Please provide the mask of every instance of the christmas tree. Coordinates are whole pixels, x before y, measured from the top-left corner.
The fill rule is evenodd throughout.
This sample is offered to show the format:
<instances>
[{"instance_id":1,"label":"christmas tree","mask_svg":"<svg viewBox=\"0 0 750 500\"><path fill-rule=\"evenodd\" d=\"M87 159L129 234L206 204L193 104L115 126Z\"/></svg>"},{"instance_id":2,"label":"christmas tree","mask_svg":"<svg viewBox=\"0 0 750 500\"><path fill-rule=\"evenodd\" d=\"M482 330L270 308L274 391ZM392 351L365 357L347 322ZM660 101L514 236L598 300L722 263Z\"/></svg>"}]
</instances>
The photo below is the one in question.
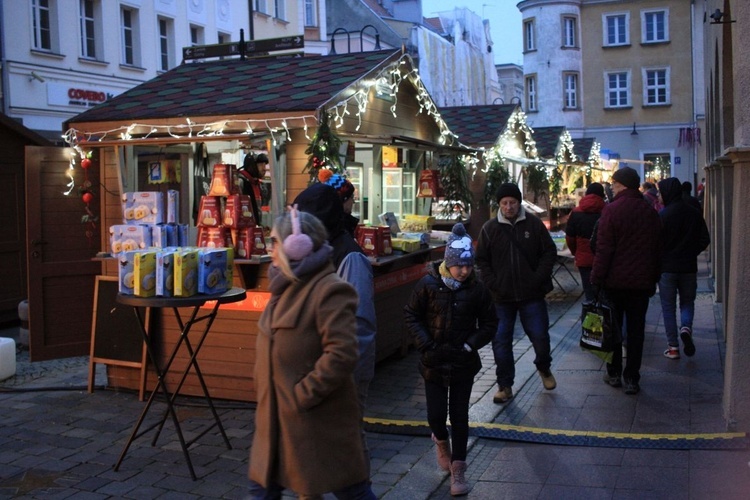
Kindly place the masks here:
<instances>
[{"instance_id":1,"label":"christmas tree","mask_svg":"<svg viewBox=\"0 0 750 500\"><path fill-rule=\"evenodd\" d=\"M318 181L318 173L321 168L325 168L330 170L334 173L343 173L343 169L340 162L339 156L339 152L341 145L341 139L331 130L329 122L330 120L328 113L323 111L318 128L305 152L308 156L308 161L305 167L304 171L310 174L310 184Z\"/></svg>"}]
</instances>

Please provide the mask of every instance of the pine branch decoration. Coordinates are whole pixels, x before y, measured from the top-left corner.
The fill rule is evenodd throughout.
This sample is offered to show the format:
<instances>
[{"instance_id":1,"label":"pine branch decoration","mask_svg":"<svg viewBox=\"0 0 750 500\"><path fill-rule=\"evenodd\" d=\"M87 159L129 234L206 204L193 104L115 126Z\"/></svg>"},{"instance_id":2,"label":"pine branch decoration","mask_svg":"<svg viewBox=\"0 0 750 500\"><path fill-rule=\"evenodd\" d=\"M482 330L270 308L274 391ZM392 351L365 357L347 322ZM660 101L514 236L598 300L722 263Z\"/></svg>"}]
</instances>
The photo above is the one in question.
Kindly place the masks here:
<instances>
[{"instance_id":1,"label":"pine branch decoration","mask_svg":"<svg viewBox=\"0 0 750 500\"><path fill-rule=\"evenodd\" d=\"M468 173L463 162L459 159L453 156L443 156L438 161L438 168L440 172L440 180L443 192L443 198L447 203L442 207L441 215L449 218L458 213L461 221L461 214L469 211L473 204L472 195L468 186Z\"/></svg>"},{"instance_id":2,"label":"pine branch decoration","mask_svg":"<svg viewBox=\"0 0 750 500\"><path fill-rule=\"evenodd\" d=\"M309 173L310 177L310 185L318 180L318 173L321 168L326 168L331 170L335 173L343 174L343 169L340 162L339 156L339 152L341 145L341 140L330 127L330 118L327 112L323 112L317 130L304 153L308 155L308 161L303 171Z\"/></svg>"}]
</instances>

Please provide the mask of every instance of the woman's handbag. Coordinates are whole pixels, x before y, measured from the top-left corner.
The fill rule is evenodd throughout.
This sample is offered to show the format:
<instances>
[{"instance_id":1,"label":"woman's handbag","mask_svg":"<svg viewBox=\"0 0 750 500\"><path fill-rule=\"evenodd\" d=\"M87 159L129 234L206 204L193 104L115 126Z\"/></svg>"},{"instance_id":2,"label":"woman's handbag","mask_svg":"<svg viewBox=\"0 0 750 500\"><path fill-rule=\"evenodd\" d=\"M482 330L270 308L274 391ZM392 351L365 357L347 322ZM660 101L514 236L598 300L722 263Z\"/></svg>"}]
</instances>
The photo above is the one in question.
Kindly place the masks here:
<instances>
[{"instance_id":1,"label":"woman's handbag","mask_svg":"<svg viewBox=\"0 0 750 500\"><path fill-rule=\"evenodd\" d=\"M582 332L580 342L580 347L587 350L608 363L611 363L615 349L619 349L622 339L620 326L615 315L613 307L600 296L593 302L583 304L581 320L582 324Z\"/></svg>"}]
</instances>

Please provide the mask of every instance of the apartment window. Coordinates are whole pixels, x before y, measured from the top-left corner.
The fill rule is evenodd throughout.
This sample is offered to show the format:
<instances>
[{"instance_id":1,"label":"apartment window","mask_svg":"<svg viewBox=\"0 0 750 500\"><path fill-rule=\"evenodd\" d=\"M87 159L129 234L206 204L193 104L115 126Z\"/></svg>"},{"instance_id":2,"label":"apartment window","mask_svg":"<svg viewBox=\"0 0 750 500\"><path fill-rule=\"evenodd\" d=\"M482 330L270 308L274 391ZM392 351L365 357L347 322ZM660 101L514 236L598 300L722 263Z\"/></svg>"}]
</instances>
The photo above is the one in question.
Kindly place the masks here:
<instances>
[{"instance_id":1,"label":"apartment window","mask_svg":"<svg viewBox=\"0 0 750 500\"><path fill-rule=\"evenodd\" d=\"M664 105L669 104L670 99L669 76L669 68L657 68L655 69L643 69L644 93L644 105Z\"/></svg>"},{"instance_id":2,"label":"apartment window","mask_svg":"<svg viewBox=\"0 0 750 500\"><path fill-rule=\"evenodd\" d=\"M535 25L534 20L528 20L524 22L524 50L528 52L536 50L535 37Z\"/></svg>"},{"instance_id":3,"label":"apartment window","mask_svg":"<svg viewBox=\"0 0 750 500\"><path fill-rule=\"evenodd\" d=\"M563 90L564 98L564 109L577 109L579 100L578 97L578 73L564 73L563 78L564 86Z\"/></svg>"},{"instance_id":4,"label":"apartment window","mask_svg":"<svg viewBox=\"0 0 750 500\"><path fill-rule=\"evenodd\" d=\"M56 5L54 0L32 0L32 22L33 48L37 50L52 51L57 50L58 46L56 38L57 38L56 28L53 22L56 16L55 9Z\"/></svg>"},{"instance_id":5,"label":"apartment window","mask_svg":"<svg viewBox=\"0 0 750 500\"><path fill-rule=\"evenodd\" d=\"M658 152L654 153L648 153L643 155L644 167L644 179L652 179L657 182L666 178L672 176L671 169L672 163L671 154L664 152Z\"/></svg>"},{"instance_id":6,"label":"apartment window","mask_svg":"<svg viewBox=\"0 0 750 500\"><path fill-rule=\"evenodd\" d=\"M121 25L122 63L126 65L131 65L136 66L140 64L140 50L138 42L139 33L138 24L138 10L123 7L121 11Z\"/></svg>"},{"instance_id":7,"label":"apartment window","mask_svg":"<svg viewBox=\"0 0 750 500\"><path fill-rule=\"evenodd\" d=\"M194 25L190 25L190 43L194 46L199 45L203 45L205 42L205 37L204 28L200 26Z\"/></svg>"},{"instance_id":8,"label":"apartment window","mask_svg":"<svg viewBox=\"0 0 750 500\"><path fill-rule=\"evenodd\" d=\"M527 111L537 111L537 85L536 76L527 76L525 80L526 80L526 99Z\"/></svg>"},{"instance_id":9,"label":"apartment window","mask_svg":"<svg viewBox=\"0 0 750 500\"><path fill-rule=\"evenodd\" d=\"M563 17L563 31L562 35L563 37L562 46L567 48L578 47L577 34L577 19L574 17Z\"/></svg>"},{"instance_id":10,"label":"apartment window","mask_svg":"<svg viewBox=\"0 0 750 500\"><path fill-rule=\"evenodd\" d=\"M612 46L625 45L629 44L629 36L628 32L629 20L629 14L625 13L620 14L608 14L603 16L604 42L604 46Z\"/></svg>"},{"instance_id":11,"label":"apartment window","mask_svg":"<svg viewBox=\"0 0 750 500\"><path fill-rule=\"evenodd\" d=\"M605 108L621 108L630 106L630 97L629 72L611 72L605 74L605 95L606 97Z\"/></svg>"},{"instance_id":12,"label":"apartment window","mask_svg":"<svg viewBox=\"0 0 750 500\"><path fill-rule=\"evenodd\" d=\"M256 12L262 13L264 14L268 14L267 0L255 0L255 8Z\"/></svg>"},{"instance_id":13,"label":"apartment window","mask_svg":"<svg viewBox=\"0 0 750 500\"><path fill-rule=\"evenodd\" d=\"M286 20L285 0L274 0L275 13L275 17L278 19L282 20Z\"/></svg>"},{"instance_id":14,"label":"apartment window","mask_svg":"<svg viewBox=\"0 0 750 500\"><path fill-rule=\"evenodd\" d=\"M158 18L159 34L159 66L160 70L165 71L169 70L172 64L172 60L174 51L173 32L173 20L166 18Z\"/></svg>"},{"instance_id":15,"label":"apartment window","mask_svg":"<svg viewBox=\"0 0 750 500\"><path fill-rule=\"evenodd\" d=\"M666 42L669 38L668 34L669 32L667 11L662 10L658 11L645 11L641 13L642 21L642 43L651 43Z\"/></svg>"},{"instance_id":16,"label":"apartment window","mask_svg":"<svg viewBox=\"0 0 750 500\"><path fill-rule=\"evenodd\" d=\"M305 0L304 5L304 18L306 27L313 27L317 26L316 5L315 0Z\"/></svg>"},{"instance_id":17,"label":"apartment window","mask_svg":"<svg viewBox=\"0 0 750 500\"><path fill-rule=\"evenodd\" d=\"M97 0L80 0L80 7L81 41L81 56L90 59L97 59L97 56L103 56L103 50L101 47L102 34L101 33L101 3Z\"/></svg>"}]
</instances>

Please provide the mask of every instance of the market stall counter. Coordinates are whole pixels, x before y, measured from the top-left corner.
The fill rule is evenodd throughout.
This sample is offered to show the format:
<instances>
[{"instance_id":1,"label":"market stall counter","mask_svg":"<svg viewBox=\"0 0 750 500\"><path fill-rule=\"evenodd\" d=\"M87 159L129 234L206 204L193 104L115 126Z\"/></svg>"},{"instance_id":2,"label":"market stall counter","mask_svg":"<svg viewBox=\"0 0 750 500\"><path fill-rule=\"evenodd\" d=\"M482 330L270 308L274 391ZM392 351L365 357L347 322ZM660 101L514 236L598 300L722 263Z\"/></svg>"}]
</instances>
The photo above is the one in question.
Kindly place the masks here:
<instances>
[{"instance_id":1,"label":"market stall counter","mask_svg":"<svg viewBox=\"0 0 750 500\"><path fill-rule=\"evenodd\" d=\"M200 353L201 374L213 399L256 402L255 384L253 378L257 324L261 314L270 299L267 275L271 261L269 256L255 256L250 259L234 259L234 286L246 290L246 297L242 300L222 305L218 312ZM395 251L393 255L369 258L373 266L377 323L376 353L378 362L392 355L404 355L412 343L403 324L403 306L407 301L415 284L426 272L426 265L429 261L441 258L444 242L433 241L413 252L407 253ZM157 356L167 356L179 341L182 329L174 314L157 309L151 311L151 324L147 326ZM120 366L108 366L109 386L138 390L142 374L145 378L147 391L154 391L157 386L157 376L152 365L139 368ZM182 395L204 396L203 388L197 376L191 372L184 381L180 391ZM190 363L190 356L182 352L177 354L173 362L178 372ZM180 383L176 376L167 375L167 383Z\"/></svg>"}]
</instances>

